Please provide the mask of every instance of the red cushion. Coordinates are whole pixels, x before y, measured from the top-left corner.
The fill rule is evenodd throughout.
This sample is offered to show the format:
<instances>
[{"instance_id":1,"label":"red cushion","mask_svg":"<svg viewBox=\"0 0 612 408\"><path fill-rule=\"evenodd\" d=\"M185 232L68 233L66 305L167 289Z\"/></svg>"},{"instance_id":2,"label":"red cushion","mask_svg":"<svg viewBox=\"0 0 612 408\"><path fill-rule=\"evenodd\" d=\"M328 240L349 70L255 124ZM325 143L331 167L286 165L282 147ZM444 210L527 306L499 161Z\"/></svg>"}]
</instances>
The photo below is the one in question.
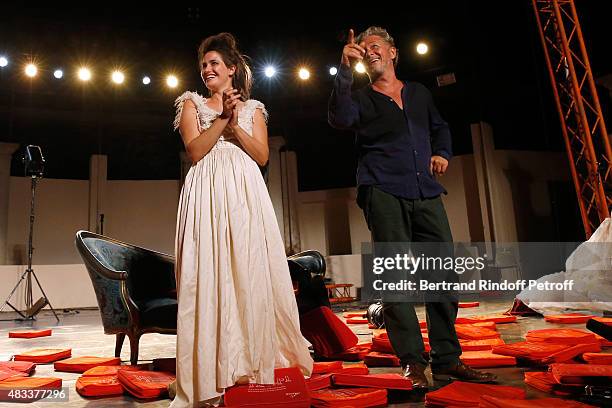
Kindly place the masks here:
<instances>
[{"instance_id":1,"label":"red cushion","mask_svg":"<svg viewBox=\"0 0 612 408\"><path fill-rule=\"evenodd\" d=\"M330 371L330 373L335 374L368 374L369 370L367 366L362 362L358 363L343 364L341 368Z\"/></svg>"},{"instance_id":2,"label":"red cushion","mask_svg":"<svg viewBox=\"0 0 612 408\"><path fill-rule=\"evenodd\" d=\"M601 351L601 346L597 343L588 343L586 344L579 344L567 347L565 349L551 355L541 360L540 363L545 364L568 362L574 358L586 352L597 352Z\"/></svg>"},{"instance_id":3,"label":"red cushion","mask_svg":"<svg viewBox=\"0 0 612 408\"><path fill-rule=\"evenodd\" d=\"M42 329L40 330L33 330L13 331L9 331L9 338L35 338L40 337L51 336L53 330L49 329Z\"/></svg>"},{"instance_id":4,"label":"red cushion","mask_svg":"<svg viewBox=\"0 0 612 408\"><path fill-rule=\"evenodd\" d=\"M363 360L364 356L371 351L371 344L363 345L362 346L358 345L350 348L344 351L330 355L328 358L344 361L358 361Z\"/></svg>"},{"instance_id":5,"label":"red cushion","mask_svg":"<svg viewBox=\"0 0 612 408\"><path fill-rule=\"evenodd\" d=\"M302 334L313 346L315 353L328 358L334 354L342 352L356 345L358 341L357 337L349 327L343 322L327 307L320 307L300 315L300 322Z\"/></svg>"},{"instance_id":6,"label":"red cushion","mask_svg":"<svg viewBox=\"0 0 612 408\"><path fill-rule=\"evenodd\" d=\"M58 378L30 377L14 377L1 381L0 382L0 401L13 401L16 399L8 397L8 393L15 390L59 390L62 386L62 380ZM42 393L30 395L26 395L26 398L20 398L19 402L31 402L46 396Z\"/></svg>"},{"instance_id":7,"label":"red cushion","mask_svg":"<svg viewBox=\"0 0 612 408\"><path fill-rule=\"evenodd\" d=\"M612 341L609 341L605 338L604 337L599 335L600 334L595 334L596 339L599 343L601 347L612 347Z\"/></svg>"},{"instance_id":8,"label":"red cushion","mask_svg":"<svg viewBox=\"0 0 612 408\"><path fill-rule=\"evenodd\" d=\"M457 317L455 323L458 324L468 324L480 322L493 322L502 324L505 323L511 323L517 320L516 316L500 314L496 314L494 315L471 316L467 317Z\"/></svg>"},{"instance_id":9,"label":"red cushion","mask_svg":"<svg viewBox=\"0 0 612 408\"><path fill-rule=\"evenodd\" d=\"M119 357L105 357L84 356L80 357L75 357L55 362L53 368L57 371L71 372L78 373L82 373L96 366L116 366L120 365L121 361Z\"/></svg>"},{"instance_id":10,"label":"red cushion","mask_svg":"<svg viewBox=\"0 0 612 408\"><path fill-rule=\"evenodd\" d=\"M612 365L580 364L572 364L556 363L550 365L549 369L556 382L560 384L600 384L604 383L608 386L612 381Z\"/></svg>"},{"instance_id":11,"label":"red cushion","mask_svg":"<svg viewBox=\"0 0 612 408\"><path fill-rule=\"evenodd\" d=\"M543 392L551 393L562 396L567 396L584 392L584 385L561 385L556 382L550 372L524 372L524 383Z\"/></svg>"},{"instance_id":12,"label":"red cushion","mask_svg":"<svg viewBox=\"0 0 612 408\"><path fill-rule=\"evenodd\" d=\"M607 325L612 326L612 317L593 317L593 320L603 323Z\"/></svg>"},{"instance_id":13,"label":"red cushion","mask_svg":"<svg viewBox=\"0 0 612 408\"><path fill-rule=\"evenodd\" d=\"M537 389L548 393L552 392L553 386L555 383L551 373L547 372L524 372L524 382L529 385Z\"/></svg>"},{"instance_id":14,"label":"red cushion","mask_svg":"<svg viewBox=\"0 0 612 408\"><path fill-rule=\"evenodd\" d=\"M587 352L582 355L582 359L588 363L591 364L608 365L612 365L612 353L599 353Z\"/></svg>"},{"instance_id":15,"label":"red cushion","mask_svg":"<svg viewBox=\"0 0 612 408\"><path fill-rule=\"evenodd\" d=\"M375 388L410 390L412 389L412 382L401 374L389 373L383 374L372 374L364 375L342 374L333 374L333 383L337 386L349 386Z\"/></svg>"},{"instance_id":16,"label":"red cushion","mask_svg":"<svg viewBox=\"0 0 612 408\"><path fill-rule=\"evenodd\" d=\"M373 332L373 339L374 337L378 338L383 339L388 339L388 334L386 330L383 329L378 331Z\"/></svg>"},{"instance_id":17,"label":"red cushion","mask_svg":"<svg viewBox=\"0 0 612 408\"><path fill-rule=\"evenodd\" d=\"M539 342L543 342L561 344L568 344L573 345L578 344L595 343L597 340L594 334L583 330L575 329L542 329L538 330L532 330L527 332L526 337L526 341Z\"/></svg>"},{"instance_id":18,"label":"red cushion","mask_svg":"<svg viewBox=\"0 0 612 408\"><path fill-rule=\"evenodd\" d=\"M579 313L567 313L569 314L549 315L545 315L544 318L547 322L553 323L566 324L585 323L591 318L596 317L592 315L586 315Z\"/></svg>"},{"instance_id":19,"label":"red cushion","mask_svg":"<svg viewBox=\"0 0 612 408\"><path fill-rule=\"evenodd\" d=\"M474 340L469 340L461 339L459 340L462 351L472 351L487 350L491 350L493 346L498 346L506 343L500 338L490 338L492 339Z\"/></svg>"},{"instance_id":20,"label":"red cushion","mask_svg":"<svg viewBox=\"0 0 612 408\"><path fill-rule=\"evenodd\" d=\"M493 330L485 328L475 326L468 324L456 324L455 329L458 337L462 339L475 340L487 339L492 338L499 338L500 334Z\"/></svg>"},{"instance_id":21,"label":"red cushion","mask_svg":"<svg viewBox=\"0 0 612 408\"><path fill-rule=\"evenodd\" d=\"M478 407L481 395L488 395L505 398L525 399L525 392L522 388L498 385L468 383L459 381L456 381L437 390L426 394L425 399L426 405L468 407Z\"/></svg>"},{"instance_id":22,"label":"red cushion","mask_svg":"<svg viewBox=\"0 0 612 408\"><path fill-rule=\"evenodd\" d=\"M126 391L138 398L144 399L157 398L166 394L168 385L175 380L175 376L171 373L140 370L119 370L117 374L119 381Z\"/></svg>"},{"instance_id":23,"label":"red cushion","mask_svg":"<svg viewBox=\"0 0 612 408\"><path fill-rule=\"evenodd\" d=\"M572 346L561 344L538 342L519 342L517 343L507 344L493 347L493 352L498 354L523 358L532 362L543 364L547 364L566 361L571 359L586 352L595 352L601 350L598 343L579 344Z\"/></svg>"},{"instance_id":24,"label":"red cushion","mask_svg":"<svg viewBox=\"0 0 612 408\"><path fill-rule=\"evenodd\" d=\"M313 366L313 370L312 373L314 374L318 374L329 373L334 370L341 369L343 364L342 361L331 361L327 362L314 362Z\"/></svg>"},{"instance_id":25,"label":"red cushion","mask_svg":"<svg viewBox=\"0 0 612 408\"><path fill-rule=\"evenodd\" d=\"M119 370L145 371L147 371L146 365L119 365L109 366L101 365L89 369L83 372L82 376L116 376Z\"/></svg>"},{"instance_id":26,"label":"red cushion","mask_svg":"<svg viewBox=\"0 0 612 408\"><path fill-rule=\"evenodd\" d=\"M5 380L0 383L0 389L47 389L45 388L52 389L61 388L62 382L61 378L33 377L22 377L18 378L13 378Z\"/></svg>"},{"instance_id":27,"label":"red cushion","mask_svg":"<svg viewBox=\"0 0 612 408\"><path fill-rule=\"evenodd\" d=\"M310 378L306 379L306 384L309 390L312 391L318 390L331 387L332 381L332 374L328 373L329 374L313 374Z\"/></svg>"},{"instance_id":28,"label":"red cushion","mask_svg":"<svg viewBox=\"0 0 612 408\"><path fill-rule=\"evenodd\" d=\"M28 374L28 375L32 373L36 366L36 364L31 362L25 361L0 361L0 369L8 369Z\"/></svg>"},{"instance_id":29,"label":"red cushion","mask_svg":"<svg viewBox=\"0 0 612 408\"><path fill-rule=\"evenodd\" d=\"M369 366L376 367L396 367L400 366L400 362L399 358L395 355L376 352L371 352L364 357L364 363Z\"/></svg>"},{"instance_id":30,"label":"red cushion","mask_svg":"<svg viewBox=\"0 0 612 408\"><path fill-rule=\"evenodd\" d=\"M372 339L372 347L371 351L379 352L383 353L392 354L396 354L392 347L392 346L388 337L385 332L385 336L374 336Z\"/></svg>"},{"instance_id":31,"label":"red cushion","mask_svg":"<svg viewBox=\"0 0 612 408\"><path fill-rule=\"evenodd\" d=\"M484 322L480 322L470 323L471 326L486 328L492 330L497 330L496 323L492 321L486 321Z\"/></svg>"},{"instance_id":32,"label":"red cushion","mask_svg":"<svg viewBox=\"0 0 612 408\"><path fill-rule=\"evenodd\" d=\"M471 367L493 367L512 366L516 365L516 360L514 357L495 354L490 350L485 350L483 351L467 351L462 353L460 357L462 362Z\"/></svg>"},{"instance_id":33,"label":"red cushion","mask_svg":"<svg viewBox=\"0 0 612 408\"><path fill-rule=\"evenodd\" d=\"M548 408L552 407L559 408L587 408L592 406L575 401L552 398L532 399L528 400L522 399L518 400L516 399L500 398L484 395L481 396L479 408Z\"/></svg>"},{"instance_id":34,"label":"red cushion","mask_svg":"<svg viewBox=\"0 0 612 408\"><path fill-rule=\"evenodd\" d=\"M343 315L344 318L366 318L367 312L368 311L350 311L348 312L344 312Z\"/></svg>"},{"instance_id":35,"label":"red cushion","mask_svg":"<svg viewBox=\"0 0 612 408\"><path fill-rule=\"evenodd\" d=\"M564 389L571 390L571 386L579 387L575 389L579 391L584 391L584 384L568 384L562 385L557 382L550 371L546 371L544 372L525 372L524 375L525 379L525 383L532 385L536 388L543 390L547 392L551 392L555 393L555 390L560 389ZM539 385L543 387L535 386ZM569 395L567 392L565 395Z\"/></svg>"},{"instance_id":36,"label":"red cushion","mask_svg":"<svg viewBox=\"0 0 612 408\"><path fill-rule=\"evenodd\" d=\"M479 302L459 302L458 305L459 308L468 308L477 307L479 306Z\"/></svg>"},{"instance_id":37,"label":"red cushion","mask_svg":"<svg viewBox=\"0 0 612 408\"><path fill-rule=\"evenodd\" d=\"M512 343L493 347L493 351L498 354L524 358L541 359L558 352L567 349L566 345L551 343L553 344L544 343L523 341L523 342Z\"/></svg>"},{"instance_id":38,"label":"red cushion","mask_svg":"<svg viewBox=\"0 0 612 408\"><path fill-rule=\"evenodd\" d=\"M78 378L75 385L76 387L76 391L81 395L87 397L108 396L119 395L123 394L123 388L119 380L117 375L109 375L105 376L82 376Z\"/></svg>"},{"instance_id":39,"label":"red cushion","mask_svg":"<svg viewBox=\"0 0 612 408\"><path fill-rule=\"evenodd\" d=\"M310 394L304 378L299 369L295 367L288 368L275 369L275 384L269 384L265 385L257 384L240 385L232 387L226 390L224 397L225 406L248 407L248 406L289 407L301 407L308 408L310 405Z\"/></svg>"},{"instance_id":40,"label":"red cushion","mask_svg":"<svg viewBox=\"0 0 612 408\"><path fill-rule=\"evenodd\" d=\"M50 348L46 349L42 348L28 351L15 355L14 358L17 361L28 361L38 363L49 363L63 359L71 357L71 349L56 349Z\"/></svg>"},{"instance_id":41,"label":"red cushion","mask_svg":"<svg viewBox=\"0 0 612 408\"><path fill-rule=\"evenodd\" d=\"M23 372L14 370L6 367L0 366L0 381L2 381L9 378L20 377L28 377L28 374Z\"/></svg>"},{"instance_id":42,"label":"red cushion","mask_svg":"<svg viewBox=\"0 0 612 408\"><path fill-rule=\"evenodd\" d=\"M372 346L371 351L387 354L396 354L391 344L386 331L384 332L380 332L375 334L372 339ZM422 338L424 342L425 351L428 352L431 350L429 343L428 333L426 331L421 333ZM362 359L366 357L364 356Z\"/></svg>"},{"instance_id":43,"label":"red cushion","mask_svg":"<svg viewBox=\"0 0 612 408\"><path fill-rule=\"evenodd\" d=\"M342 389L326 389L312 392L312 406L317 407L367 407L386 406L387 402L387 390L383 389L363 388L346 388Z\"/></svg>"},{"instance_id":44,"label":"red cushion","mask_svg":"<svg viewBox=\"0 0 612 408\"><path fill-rule=\"evenodd\" d=\"M346 321L347 324L367 324L369 323L367 319L363 318L348 318Z\"/></svg>"}]
</instances>

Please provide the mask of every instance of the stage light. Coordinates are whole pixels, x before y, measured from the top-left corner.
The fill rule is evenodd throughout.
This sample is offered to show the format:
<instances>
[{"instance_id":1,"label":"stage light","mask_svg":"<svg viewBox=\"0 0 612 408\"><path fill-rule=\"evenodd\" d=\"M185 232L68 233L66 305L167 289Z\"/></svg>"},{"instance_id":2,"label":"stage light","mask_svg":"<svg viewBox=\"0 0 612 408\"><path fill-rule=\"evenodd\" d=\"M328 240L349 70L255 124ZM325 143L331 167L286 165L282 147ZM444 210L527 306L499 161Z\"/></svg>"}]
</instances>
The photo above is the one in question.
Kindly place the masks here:
<instances>
[{"instance_id":1,"label":"stage light","mask_svg":"<svg viewBox=\"0 0 612 408\"><path fill-rule=\"evenodd\" d=\"M335 76L336 75L338 70L337 69L336 67L330 67L329 70L329 74L333 76Z\"/></svg>"},{"instance_id":2,"label":"stage light","mask_svg":"<svg viewBox=\"0 0 612 408\"><path fill-rule=\"evenodd\" d=\"M151 82L151 81L150 77L146 76L145 75L142 79L142 83L145 85L149 85Z\"/></svg>"},{"instance_id":3,"label":"stage light","mask_svg":"<svg viewBox=\"0 0 612 408\"><path fill-rule=\"evenodd\" d=\"M304 68L300 68L298 74L300 79L303 80L308 80L310 77L310 73L308 69Z\"/></svg>"},{"instance_id":4,"label":"stage light","mask_svg":"<svg viewBox=\"0 0 612 408\"><path fill-rule=\"evenodd\" d=\"M266 77L271 78L276 74L276 69L272 66L267 66L264 71Z\"/></svg>"},{"instance_id":5,"label":"stage light","mask_svg":"<svg viewBox=\"0 0 612 408\"><path fill-rule=\"evenodd\" d=\"M0 58L0 67L4 68L5 67L8 65L8 59L6 57L2 56Z\"/></svg>"},{"instance_id":6,"label":"stage light","mask_svg":"<svg viewBox=\"0 0 612 408\"><path fill-rule=\"evenodd\" d=\"M28 77L32 78L36 76L38 71L36 66L34 64L30 63L26 65L25 69L25 73Z\"/></svg>"},{"instance_id":7,"label":"stage light","mask_svg":"<svg viewBox=\"0 0 612 408\"><path fill-rule=\"evenodd\" d=\"M120 71L113 71L111 77L112 81L116 84L121 84L123 83L125 79L125 75Z\"/></svg>"},{"instance_id":8,"label":"stage light","mask_svg":"<svg viewBox=\"0 0 612 408\"><path fill-rule=\"evenodd\" d=\"M60 69L56 69L53 74L56 79L60 79L63 78L63 71Z\"/></svg>"},{"instance_id":9,"label":"stage light","mask_svg":"<svg viewBox=\"0 0 612 408\"><path fill-rule=\"evenodd\" d=\"M82 81L88 81L90 80L92 76L91 72L88 68L84 67L83 67L78 70L78 78Z\"/></svg>"},{"instance_id":10,"label":"stage light","mask_svg":"<svg viewBox=\"0 0 612 408\"><path fill-rule=\"evenodd\" d=\"M178 85L178 79L176 76L172 75L168 75L166 78L166 83L168 87L172 88L176 88Z\"/></svg>"},{"instance_id":11,"label":"stage light","mask_svg":"<svg viewBox=\"0 0 612 408\"><path fill-rule=\"evenodd\" d=\"M417 44L416 49L417 53L421 55L428 53L428 46L426 43L422 42L421 42Z\"/></svg>"},{"instance_id":12,"label":"stage light","mask_svg":"<svg viewBox=\"0 0 612 408\"><path fill-rule=\"evenodd\" d=\"M365 66L362 62L358 62L355 66L355 71L362 74L366 72L366 70Z\"/></svg>"}]
</instances>

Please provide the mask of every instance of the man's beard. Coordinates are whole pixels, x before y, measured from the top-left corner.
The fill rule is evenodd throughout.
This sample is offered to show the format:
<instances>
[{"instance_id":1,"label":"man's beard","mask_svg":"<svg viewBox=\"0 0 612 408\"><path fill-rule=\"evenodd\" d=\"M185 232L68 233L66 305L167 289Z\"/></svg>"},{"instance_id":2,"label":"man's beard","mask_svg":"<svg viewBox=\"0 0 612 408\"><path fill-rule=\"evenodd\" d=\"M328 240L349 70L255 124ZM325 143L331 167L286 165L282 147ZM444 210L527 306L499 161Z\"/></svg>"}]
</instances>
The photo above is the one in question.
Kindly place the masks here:
<instances>
[{"instance_id":1,"label":"man's beard","mask_svg":"<svg viewBox=\"0 0 612 408\"><path fill-rule=\"evenodd\" d=\"M380 68L372 70L367 70L367 73L372 83L373 82L375 81L383 74L384 70L385 69L380 69L383 67L380 67Z\"/></svg>"}]
</instances>

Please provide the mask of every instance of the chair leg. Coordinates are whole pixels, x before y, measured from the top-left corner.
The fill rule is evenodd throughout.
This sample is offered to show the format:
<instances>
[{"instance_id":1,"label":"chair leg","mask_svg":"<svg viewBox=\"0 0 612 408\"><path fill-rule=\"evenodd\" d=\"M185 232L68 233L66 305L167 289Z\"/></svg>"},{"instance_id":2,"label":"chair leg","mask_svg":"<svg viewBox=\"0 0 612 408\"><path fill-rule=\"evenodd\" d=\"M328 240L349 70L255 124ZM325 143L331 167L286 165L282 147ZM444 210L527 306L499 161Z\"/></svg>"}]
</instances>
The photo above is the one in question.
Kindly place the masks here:
<instances>
[{"instance_id":1,"label":"chair leg","mask_svg":"<svg viewBox=\"0 0 612 408\"><path fill-rule=\"evenodd\" d=\"M140 335L138 334L135 334L131 335L127 335L129 336L130 344L130 353L131 351L130 359L131 365L136 365L138 361L139 345L139 341Z\"/></svg>"},{"instance_id":2,"label":"chair leg","mask_svg":"<svg viewBox=\"0 0 612 408\"><path fill-rule=\"evenodd\" d=\"M116 342L115 353L115 357L120 357L123 344L126 334L124 333L119 333L117 334L116 335Z\"/></svg>"}]
</instances>

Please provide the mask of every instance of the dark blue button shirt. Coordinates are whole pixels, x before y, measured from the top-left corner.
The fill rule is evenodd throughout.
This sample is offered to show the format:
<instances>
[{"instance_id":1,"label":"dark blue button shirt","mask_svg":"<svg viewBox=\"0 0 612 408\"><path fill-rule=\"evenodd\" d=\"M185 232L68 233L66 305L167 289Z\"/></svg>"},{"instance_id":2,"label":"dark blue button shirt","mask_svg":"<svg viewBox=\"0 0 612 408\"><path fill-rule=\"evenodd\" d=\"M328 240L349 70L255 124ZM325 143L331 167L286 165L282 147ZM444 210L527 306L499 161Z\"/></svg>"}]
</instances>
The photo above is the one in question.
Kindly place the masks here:
<instances>
[{"instance_id":1,"label":"dark blue button shirt","mask_svg":"<svg viewBox=\"0 0 612 408\"><path fill-rule=\"evenodd\" d=\"M405 82L402 91L403 110L388 96L376 91L369 85L354 92L351 91L353 78L351 69L342 64L336 76L328 108L328 121L332 127L340 129L350 129L355 131L358 157L357 185L371 185L396 196L408 199L431 198L446 192L430 172L431 155L438 155L450 160L452 153L451 137L448 125L441 117L434 104L430 91L421 84L414 82Z\"/></svg>"}]
</instances>

